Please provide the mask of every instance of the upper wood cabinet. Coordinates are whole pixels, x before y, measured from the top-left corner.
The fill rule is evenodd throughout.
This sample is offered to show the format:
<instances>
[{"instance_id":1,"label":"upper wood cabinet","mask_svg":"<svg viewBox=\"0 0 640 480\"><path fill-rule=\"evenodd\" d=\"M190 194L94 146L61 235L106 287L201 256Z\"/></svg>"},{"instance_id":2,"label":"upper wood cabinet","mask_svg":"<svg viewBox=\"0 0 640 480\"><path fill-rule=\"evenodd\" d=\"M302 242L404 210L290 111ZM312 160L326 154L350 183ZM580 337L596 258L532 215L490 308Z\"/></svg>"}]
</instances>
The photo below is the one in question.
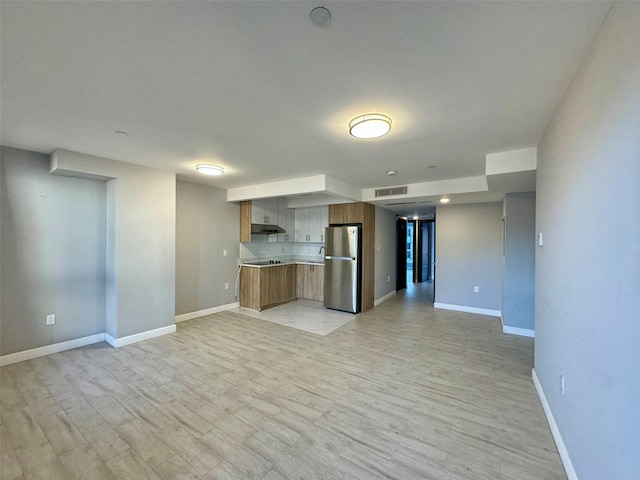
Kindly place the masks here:
<instances>
[{"instance_id":1,"label":"upper wood cabinet","mask_svg":"<svg viewBox=\"0 0 640 480\"><path fill-rule=\"evenodd\" d=\"M245 243L251 242L252 205L252 201L243 201L240 205L240 242Z\"/></svg>"},{"instance_id":2,"label":"upper wood cabinet","mask_svg":"<svg viewBox=\"0 0 640 480\"><path fill-rule=\"evenodd\" d=\"M362 202L355 202L357 203L334 204L329 206L329 210L328 214L329 220L329 224L335 225L359 223L363 223L365 215L365 205L369 205Z\"/></svg>"}]
</instances>

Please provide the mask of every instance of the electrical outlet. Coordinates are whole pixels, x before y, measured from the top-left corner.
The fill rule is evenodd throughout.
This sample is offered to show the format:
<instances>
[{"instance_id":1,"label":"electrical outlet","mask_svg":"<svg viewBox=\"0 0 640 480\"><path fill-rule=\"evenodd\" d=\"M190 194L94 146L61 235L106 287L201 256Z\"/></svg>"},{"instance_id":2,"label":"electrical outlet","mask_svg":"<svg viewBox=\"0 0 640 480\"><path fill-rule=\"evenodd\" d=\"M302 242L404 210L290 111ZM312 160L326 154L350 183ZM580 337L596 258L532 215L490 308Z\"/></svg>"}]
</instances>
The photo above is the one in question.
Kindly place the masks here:
<instances>
[{"instance_id":1,"label":"electrical outlet","mask_svg":"<svg viewBox=\"0 0 640 480\"><path fill-rule=\"evenodd\" d=\"M230 288L230 284L229 283L225 283L225 290L228 290Z\"/></svg>"},{"instance_id":2,"label":"electrical outlet","mask_svg":"<svg viewBox=\"0 0 640 480\"><path fill-rule=\"evenodd\" d=\"M564 396L565 394L565 378L563 373L560 373L560 390L562 395Z\"/></svg>"},{"instance_id":3,"label":"electrical outlet","mask_svg":"<svg viewBox=\"0 0 640 480\"><path fill-rule=\"evenodd\" d=\"M543 246L543 241L544 241L543 237L543 233L539 232L541 233L538 233L538 246L541 247Z\"/></svg>"},{"instance_id":4,"label":"electrical outlet","mask_svg":"<svg viewBox=\"0 0 640 480\"><path fill-rule=\"evenodd\" d=\"M47 326L56 324L55 323L55 314L50 314L46 315L46 324Z\"/></svg>"},{"instance_id":5,"label":"electrical outlet","mask_svg":"<svg viewBox=\"0 0 640 480\"><path fill-rule=\"evenodd\" d=\"M479 286L474 286L473 289L474 293L479 293Z\"/></svg>"},{"instance_id":6,"label":"electrical outlet","mask_svg":"<svg viewBox=\"0 0 640 480\"><path fill-rule=\"evenodd\" d=\"M223 251L223 256L227 257L226 256L228 255L228 251L229 250L225 249Z\"/></svg>"}]
</instances>

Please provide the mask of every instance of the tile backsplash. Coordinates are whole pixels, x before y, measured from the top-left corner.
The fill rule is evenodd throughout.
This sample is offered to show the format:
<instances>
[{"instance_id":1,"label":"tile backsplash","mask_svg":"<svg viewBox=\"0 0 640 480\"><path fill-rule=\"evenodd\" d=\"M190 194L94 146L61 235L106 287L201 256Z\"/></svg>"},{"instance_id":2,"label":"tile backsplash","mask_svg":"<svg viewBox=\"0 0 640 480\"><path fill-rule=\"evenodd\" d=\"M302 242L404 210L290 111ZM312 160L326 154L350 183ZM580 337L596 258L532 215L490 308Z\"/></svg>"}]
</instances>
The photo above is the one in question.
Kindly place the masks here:
<instances>
[{"instance_id":1,"label":"tile backsplash","mask_svg":"<svg viewBox=\"0 0 640 480\"><path fill-rule=\"evenodd\" d=\"M312 242L307 243L281 242L268 242L268 237L266 236L252 236L252 242L248 243L240 243L239 253L241 262L254 261L274 260L287 261L298 261L323 262L324 256L324 250L320 254L320 249L325 244Z\"/></svg>"}]
</instances>

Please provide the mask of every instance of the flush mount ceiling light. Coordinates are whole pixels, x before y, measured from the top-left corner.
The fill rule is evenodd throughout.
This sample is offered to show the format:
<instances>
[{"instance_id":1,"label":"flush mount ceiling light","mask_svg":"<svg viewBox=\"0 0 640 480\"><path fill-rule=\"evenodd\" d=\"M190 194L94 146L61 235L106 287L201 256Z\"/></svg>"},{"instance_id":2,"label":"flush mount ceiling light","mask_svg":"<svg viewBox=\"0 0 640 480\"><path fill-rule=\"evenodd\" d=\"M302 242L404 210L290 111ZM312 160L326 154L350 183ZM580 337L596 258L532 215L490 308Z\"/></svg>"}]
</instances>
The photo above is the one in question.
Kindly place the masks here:
<instances>
[{"instance_id":1,"label":"flush mount ceiling light","mask_svg":"<svg viewBox=\"0 0 640 480\"><path fill-rule=\"evenodd\" d=\"M419 216L418 215L414 215L413 218L414 220L418 220L419 218Z\"/></svg>"},{"instance_id":2,"label":"flush mount ceiling light","mask_svg":"<svg viewBox=\"0 0 640 480\"><path fill-rule=\"evenodd\" d=\"M368 139L381 137L385 135L390 131L392 122L388 116L381 114L371 113L357 116L350 121L349 126L349 133L356 138Z\"/></svg>"},{"instance_id":3,"label":"flush mount ceiling light","mask_svg":"<svg viewBox=\"0 0 640 480\"><path fill-rule=\"evenodd\" d=\"M196 167L196 171L200 173L205 175L216 176L222 175L224 173L224 169L220 166L207 164L198 164Z\"/></svg>"},{"instance_id":4,"label":"flush mount ceiling light","mask_svg":"<svg viewBox=\"0 0 640 480\"><path fill-rule=\"evenodd\" d=\"M443 197L440 199L440 203L441 203L445 204L450 202L450 198L448 197Z\"/></svg>"},{"instance_id":5,"label":"flush mount ceiling light","mask_svg":"<svg viewBox=\"0 0 640 480\"><path fill-rule=\"evenodd\" d=\"M390 170L386 172L387 175L392 176L396 175L398 172L394 170Z\"/></svg>"}]
</instances>

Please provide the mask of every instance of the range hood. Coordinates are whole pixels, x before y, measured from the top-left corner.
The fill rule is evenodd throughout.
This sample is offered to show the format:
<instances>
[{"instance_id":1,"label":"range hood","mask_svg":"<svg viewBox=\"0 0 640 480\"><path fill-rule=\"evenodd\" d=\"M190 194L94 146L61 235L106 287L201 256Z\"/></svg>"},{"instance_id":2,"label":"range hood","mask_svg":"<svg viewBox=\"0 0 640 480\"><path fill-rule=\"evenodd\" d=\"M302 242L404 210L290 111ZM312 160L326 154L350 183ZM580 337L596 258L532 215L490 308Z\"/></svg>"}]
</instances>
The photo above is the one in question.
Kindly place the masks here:
<instances>
[{"instance_id":1,"label":"range hood","mask_svg":"<svg viewBox=\"0 0 640 480\"><path fill-rule=\"evenodd\" d=\"M287 233L284 229L277 225L265 224L251 224L251 235L265 235L281 233Z\"/></svg>"}]
</instances>

